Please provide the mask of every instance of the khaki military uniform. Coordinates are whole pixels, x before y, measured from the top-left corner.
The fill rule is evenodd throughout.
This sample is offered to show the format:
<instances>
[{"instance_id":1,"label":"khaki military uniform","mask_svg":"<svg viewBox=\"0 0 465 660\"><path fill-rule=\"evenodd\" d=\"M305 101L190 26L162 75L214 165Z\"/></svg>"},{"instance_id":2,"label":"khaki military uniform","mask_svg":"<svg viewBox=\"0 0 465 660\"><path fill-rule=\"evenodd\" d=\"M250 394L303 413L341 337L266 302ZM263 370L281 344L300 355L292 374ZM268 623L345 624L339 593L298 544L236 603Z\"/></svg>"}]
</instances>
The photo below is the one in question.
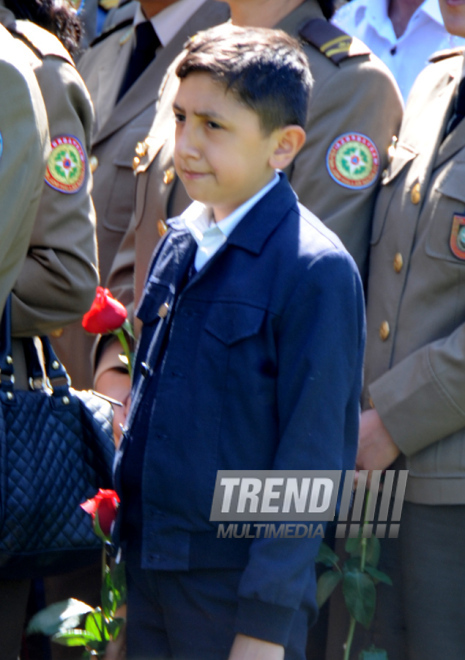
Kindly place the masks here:
<instances>
[{"instance_id":1,"label":"khaki military uniform","mask_svg":"<svg viewBox=\"0 0 465 660\"><path fill-rule=\"evenodd\" d=\"M365 272L374 199L382 171L386 163L386 152L393 134L398 128L402 112L402 102L395 82L388 70L361 42L355 42L325 20L316 0L308 0L292 12L277 26L302 41L315 81L312 97L305 145L288 173L292 185L299 196L300 201L314 212L340 237L355 259L361 272ZM135 214L115 261L109 281L110 289L126 304L139 301L151 255L164 229L166 219L181 212L190 201L175 173L173 160L174 124L171 107L176 84L170 81L161 100L159 111L147 138L135 161L137 178ZM360 161L360 155L368 161L359 163L359 171L349 162L352 156ZM346 159L348 171L343 173Z\"/></svg>"},{"instance_id":2,"label":"khaki military uniform","mask_svg":"<svg viewBox=\"0 0 465 660\"><path fill-rule=\"evenodd\" d=\"M463 56L459 53L439 60L427 68L419 77L413 89L397 144L377 201L373 224L367 309L368 321L364 406L368 407L372 401L393 438L405 456L405 466L410 470L406 498L413 502L428 504L465 504L465 326L465 188L465 125L464 121L443 140L443 136L451 111L453 97L462 74Z\"/></svg>"},{"instance_id":3,"label":"khaki military uniform","mask_svg":"<svg viewBox=\"0 0 465 660\"><path fill-rule=\"evenodd\" d=\"M376 618L363 642L359 630L355 637L354 657L372 642L397 660L436 660L441 657L462 660L465 647L465 632L459 612L463 606L465 523L465 319L465 121L444 137L457 88L464 71L463 51L435 55L434 62L421 73L411 91L400 133L382 184L374 212L367 304L367 341L363 408L374 406L402 454L393 467L409 470L406 495L398 539L381 539L381 568L391 576L394 587L379 585ZM339 632L330 630L330 644ZM334 652L329 658L341 657Z\"/></svg>"},{"instance_id":4,"label":"khaki military uniform","mask_svg":"<svg viewBox=\"0 0 465 660\"><path fill-rule=\"evenodd\" d=\"M13 15L0 3L0 23L6 26L14 37L14 49L22 54L18 57L30 66L30 74L39 85L44 102L49 129L46 167L41 170L40 191L35 180L30 190L13 179L10 180L10 193L15 195L17 204L24 204L24 209L28 209L30 192L36 191L38 203L24 263L14 283L12 302L12 333L17 337L41 334L56 330L73 321L85 312L91 304L98 281L94 211L90 195L91 181L86 154L90 141L92 121L92 108L90 98L69 54L52 34L27 21L15 21ZM6 660L15 659L18 655L30 581L21 581L1 581L0 586L0 601L4 606L0 612L2 649L2 657ZM20 339L13 339L16 384L20 388L27 388L26 367ZM25 154L18 136L18 155L22 155L29 169L35 150ZM11 104L11 111L15 110L9 89L5 101ZM15 117L22 117L17 108ZM27 136L27 127L22 133Z\"/></svg>"},{"instance_id":5,"label":"khaki military uniform","mask_svg":"<svg viewBox=\"0 0 465 660\"><path fill-rule=\"evenodd\" d=\"M18 48L13 38L0 24L0 85L4 92L0 96L0 188L1 214L0 267L0 310L2 310L7 297L17 278L25 259L42 191L45 168L50 146L47 118L43 101L37 82L27 60L22 58L22 49Z\"/></svg>"}]
</instances>

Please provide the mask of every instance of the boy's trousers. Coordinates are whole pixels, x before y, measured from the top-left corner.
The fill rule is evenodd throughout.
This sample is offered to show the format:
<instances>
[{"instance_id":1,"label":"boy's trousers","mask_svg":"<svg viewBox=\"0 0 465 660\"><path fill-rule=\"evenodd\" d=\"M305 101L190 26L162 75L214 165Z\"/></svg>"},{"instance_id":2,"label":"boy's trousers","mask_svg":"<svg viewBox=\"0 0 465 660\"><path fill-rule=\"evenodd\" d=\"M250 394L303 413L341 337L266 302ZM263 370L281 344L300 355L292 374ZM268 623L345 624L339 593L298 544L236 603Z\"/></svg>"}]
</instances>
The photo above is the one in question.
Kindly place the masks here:
<instances>
[{"instance_id":1,"label":"boy's trousers","mask_svg":"<svg viewBox=\"0 0 465 660\"><path fill-rule=\"evenodd\" d=\"M237 603L237 592L242 573L242 569L204 569L182 572L144 570L140 568L140 555L129 551L126 559L128 588L127 649L127 660L227 660L235 635L235 619ZM295 614L289 642L286 649L285 660L305 660L305 653L308 619L306 610L302 609Z\"/></svg>"}]
</instances>

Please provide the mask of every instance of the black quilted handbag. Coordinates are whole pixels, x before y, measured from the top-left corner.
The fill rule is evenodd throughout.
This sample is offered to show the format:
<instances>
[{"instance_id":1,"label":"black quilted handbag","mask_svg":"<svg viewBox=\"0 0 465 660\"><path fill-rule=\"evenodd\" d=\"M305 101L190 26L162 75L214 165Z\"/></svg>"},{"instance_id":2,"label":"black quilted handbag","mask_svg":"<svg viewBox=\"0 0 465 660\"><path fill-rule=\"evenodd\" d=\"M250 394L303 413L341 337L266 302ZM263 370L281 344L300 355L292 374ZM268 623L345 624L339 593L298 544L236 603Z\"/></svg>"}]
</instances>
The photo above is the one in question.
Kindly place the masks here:
<instances>
[{"instance_id":1,"label":"black quilted handbag","mask_svg":"<svg viewBox=\"0 0 465 660\"><path fill-rule=\"evenodd\" d=\"M32 339L24 340L31 390L14 389L13 361L11 357L10 306L8 302L0 328L0 578L25 578L55 574L75 569L98 560L103 545L93 532L91 517L78 505L96 494L98 488L112 488L112 466L114 454L111 404L90 391L76 391L70 388L68 374L54 353L48 338L41 338L47 379L44 384L42 368Z\"/></svg>"}]
</instances>

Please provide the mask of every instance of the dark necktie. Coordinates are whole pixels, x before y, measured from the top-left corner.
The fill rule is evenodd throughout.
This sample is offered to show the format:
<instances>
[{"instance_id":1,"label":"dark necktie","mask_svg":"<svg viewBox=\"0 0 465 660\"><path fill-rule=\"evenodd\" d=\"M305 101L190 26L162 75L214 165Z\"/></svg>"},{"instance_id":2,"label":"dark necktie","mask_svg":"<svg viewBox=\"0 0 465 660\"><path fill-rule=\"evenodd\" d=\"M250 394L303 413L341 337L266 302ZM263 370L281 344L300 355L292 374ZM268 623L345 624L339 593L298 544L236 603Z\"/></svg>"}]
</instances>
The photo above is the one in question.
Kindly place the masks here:
<instances>
[{"instance_id":1,"label":"dark necktie","mask_svg":"<svg viewBox=\"0 0 465 660\"><path fill-rule=\"evenodd\" d=\"M458 90L458 92L455 98L454 108L454 112L449 122L447 129L447 134L453 131L465 116L465 78L462 78Z\"/></svg>"},{"instance_id":2,"label":"dark necktie","mask_svg":"<svg viewBox=\"0 0 465 660\"><path fill-rule=\"evenodd\" d=\"M118 102L152 61L154 59L157 48L161 45L151 22L145 21L136 25L135 32L135 46L131 55L125 75L117 98Z\"/></svg>"}]
</instances>

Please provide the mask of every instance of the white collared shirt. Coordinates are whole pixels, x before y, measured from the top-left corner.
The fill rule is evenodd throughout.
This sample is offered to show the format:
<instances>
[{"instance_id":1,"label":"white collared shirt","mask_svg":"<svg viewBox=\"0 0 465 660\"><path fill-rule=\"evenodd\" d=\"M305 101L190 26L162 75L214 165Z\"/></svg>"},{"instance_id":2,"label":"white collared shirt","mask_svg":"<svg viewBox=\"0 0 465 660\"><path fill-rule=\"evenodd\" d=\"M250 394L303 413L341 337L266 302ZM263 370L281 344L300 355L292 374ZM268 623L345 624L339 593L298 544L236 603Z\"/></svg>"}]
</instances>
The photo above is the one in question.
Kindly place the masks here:
<instances>
[{"instance_id":1,"label":"white collared shirt","mask_svg":"<svg viewBox=\"0 0 465 660\"><path fill-rule=\"evenodd\" d=\"M170 42L180 29L203 4L207 0L178 0L178 1L159 12L150 20L162 45L165 46ZM134 27L146 19L139 4L134 19Z\"/></svg>"},{"instance_id":2,"label":"white collared shirt","mask_svg":"<svg viewBox=\"0 0 465 660\"><path fill-rule=\"evenodd\" d=\"M279 177L276 172L274 178L257 193L222 220L216 223L213 218L211 208L197 201L193 202L181 215L186 227L194 238L198 245L194 263L196 270L200 270L226 241L234 229L244 217L279 181Z\"/></svg>"},{"instance_id":3,"label":"white collared shirt","mask_svg":"<svg viewBox=\"0 0 465 660\"><path fill-rule=\"evenodd\" d=\"M418 73L428 64L429 57L436 51L465 45L465 39L449 34L445 29L437 0L425 0L417 9L411 18L403 35L397 38L387 12L388 0L351 0L335 13L332 22L347 33L360 39L388 66L396 79L405 102Z\"/></svg>"}]
</instances>

